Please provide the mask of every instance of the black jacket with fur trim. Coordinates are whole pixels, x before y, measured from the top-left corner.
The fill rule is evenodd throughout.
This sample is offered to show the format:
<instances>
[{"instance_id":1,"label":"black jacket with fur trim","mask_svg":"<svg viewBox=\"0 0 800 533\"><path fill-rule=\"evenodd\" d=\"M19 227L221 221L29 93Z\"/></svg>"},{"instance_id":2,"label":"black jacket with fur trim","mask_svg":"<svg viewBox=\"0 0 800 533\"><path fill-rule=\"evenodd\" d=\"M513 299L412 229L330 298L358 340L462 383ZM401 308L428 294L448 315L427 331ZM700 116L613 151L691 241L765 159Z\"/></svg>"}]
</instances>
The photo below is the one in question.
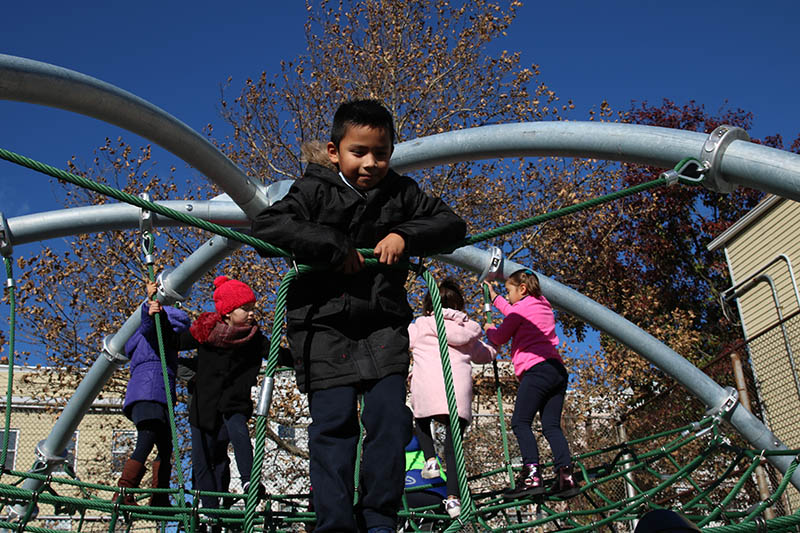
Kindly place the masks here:
<instances>
[{"instance_id":1,"label":"black jacket with fur trim","mask_svg":"<svg viewBox=\"0 0 800 533\"><path fill-rule=\"evenodd\" d=\"M405 288L408 273L402 269L367 268L356 274L346 275L336 271L352 248L372 248L392 231L405 238L407 255L418 256L441 251L464 238L466 231L466 223L439 199L430 197L421 190L415 181L391 170L373 189L357 192L345 183L336 171L310 162L303 178L295 181L286 197L260 213L253 221L253 235L270 243L291 251L298 263L327 267L322 271L304 275L293 282L288 295L287 332L299 389L307 392L383 378L394 373L407 374L409 361L407 328L412 318Z\"/></svg>"}]
</instances>

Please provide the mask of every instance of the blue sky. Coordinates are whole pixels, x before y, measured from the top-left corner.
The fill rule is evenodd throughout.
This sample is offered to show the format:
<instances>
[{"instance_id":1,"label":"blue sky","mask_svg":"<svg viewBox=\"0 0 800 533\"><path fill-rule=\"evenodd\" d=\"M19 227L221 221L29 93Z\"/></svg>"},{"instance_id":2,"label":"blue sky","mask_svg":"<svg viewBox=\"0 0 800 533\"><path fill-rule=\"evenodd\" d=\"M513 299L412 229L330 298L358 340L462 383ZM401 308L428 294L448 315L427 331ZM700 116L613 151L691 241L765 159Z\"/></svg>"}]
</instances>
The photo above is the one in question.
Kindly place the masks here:
<instances>
[{"instance_id":1,"label":"blue sky","mask_svg":"<svg viewBox=\"0 0 800 533\"><path fill-rule=\"evenodd\" d=\"M790 142L800 130L800 110L794 99L798 82L798 42L790 25L799 18L800 8L796 2L679 2L565 0L558 2L526 2L506 37L497 46L522 52L523 63L538 63L542 79L564 100L573 99L578 108L570 119L584 120L588 109L606 99L616 108L626 109L632 100L658 102L665 97L684 102L693 98L713 112L727 102L755 113L753 137L779 132ZM95 0L66 3L49 0L41 2L8 2L0 19L0 52L63 66L107 81L158 105L198 130L210 122L225 132L218 113L220 87L230 75L234 93L248 76L276 72L280 59L290 59L304 51L303 24L306 12L301 0L284 1L278 9L267 2L112 2ZM73 155L84 161L90 160L93 148L121 134L134 143L137 137L90 118L30 104L0 101L0 146L60 167ZM4 162L0 167L0 208L8 217L58 207L46 186L33 196L26 184L31 174Z\"/></svg>"},{"instance_id":2,"label":"blue sky","mask_svg":"<svg viewBox=\"0 0 800 533\"><path fill-rule=\"evenodd\" d=\"M798 84L796 23L800 4L789 0L757 3L735 0L726 2L562 0L558 2L526 2L513 26L497 46L522 52L523 64L539 63L541 78L563 100L572 99L578 107L570 119L585 120L588 109L606 99L617 109L628 109L632 100L659 103L663 97L683 103L693 98L714 112L726 103L754 112L753 137L781 132L788 143L800 132L800 107L795 100ZM284 1L276 8L272 2L141 1L135 2L103 1L59 2L47 0L38 2L5 2L0 20L0 52L30 58L69 68L118 86L156 104L198 130L212 122L216 132L225 133L218 111L221 85L231 76L234 93L247 78L277 71L280 60L294 58L304 51L303 23L307 12L301 0ZM137 137L96 120L63 111L23 103L0 101L0 146L62 168L73 154L81 161L91 161L93 148L120 135L137 145ZM0 210L9 217L58 208L46 177L0 161ZM155 159L170 163L168 155L155 151Z\"/></svg>"}]
</instances>

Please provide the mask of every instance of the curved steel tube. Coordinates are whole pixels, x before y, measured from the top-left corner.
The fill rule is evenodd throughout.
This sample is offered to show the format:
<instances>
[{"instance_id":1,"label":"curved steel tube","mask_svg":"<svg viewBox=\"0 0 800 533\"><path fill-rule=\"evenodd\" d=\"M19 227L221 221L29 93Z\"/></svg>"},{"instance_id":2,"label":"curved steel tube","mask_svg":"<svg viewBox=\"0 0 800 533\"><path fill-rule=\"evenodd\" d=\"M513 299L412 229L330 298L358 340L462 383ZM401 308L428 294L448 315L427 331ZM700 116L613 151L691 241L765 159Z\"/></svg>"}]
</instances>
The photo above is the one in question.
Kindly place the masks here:
<instances>
[{"instance_id":1,"label":"curved steel tube","mask_svg":"<svg viewBox=\"0 0 800 533\"><path fill-rule=\"evenodd\" d=\"M40 104L68 110L105 121L138 134L166 149L193 166L218 185L247 213L252 216L265 207L265 200L261 196L255 182L251 180L229 159L205 138L181 121L154 105L124 90L92 77L61 67L24 58L0 54L0 99L5 99Z\"/></svg>"}]
</instances>

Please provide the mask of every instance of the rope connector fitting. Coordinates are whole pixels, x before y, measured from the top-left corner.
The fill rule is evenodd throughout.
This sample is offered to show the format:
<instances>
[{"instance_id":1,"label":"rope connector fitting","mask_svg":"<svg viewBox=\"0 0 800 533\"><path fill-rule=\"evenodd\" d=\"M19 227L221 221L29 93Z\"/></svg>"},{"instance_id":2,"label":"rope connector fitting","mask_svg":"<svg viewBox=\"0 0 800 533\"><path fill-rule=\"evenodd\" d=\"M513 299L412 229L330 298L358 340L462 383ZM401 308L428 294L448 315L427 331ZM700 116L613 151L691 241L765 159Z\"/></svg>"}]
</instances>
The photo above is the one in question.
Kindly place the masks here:
<instances>
[{"instance_id":1,"label":"rope connector fitting","mask_svg":"<svg viewBox=\"0 0 800 533\"><path fill-rule=\"evenodd\" d=\"M266 416L268 415L273 393L274 383L274 377L269 376L264 378L259 395L256 411L256 416Z\"/></svg>"},{"instance_id":2,"label":"rope connector fitting","mask_svg":"<svg viewBox=\"0 0 800 533\"><path fill-rule=\"evenodd\" d=\"M662 172L659 177L665 180L668 187L680 182L687 184L699 184L703 182L705 178L706 168L701 161L691 157L687 157L682 160L672 169Z\"/></svg>"},{"instance_id":3,"label":"rope connector fitting","mask_svg":"<svg viewBox=\"0 0 800 533\"><path fill-rule=\"evenodd\" d=\"M145 233L152 233L153 225L152 212L143 208L140 208L139 221L139 226L140 232ZM138 195L141 199L145 201L150 202L150 197L147 192L143 192Z\"/></svg>"},{"instance_id":4,"label":"rope connector fitting","mask_svg":"<svg viewBox=\"0 0 800 533\"><path fill-rule=\"evenodd\" d=\"M735 140L750 141L750 137L744 129L729 125L720 125L710 133L701 150L700 159L706 170L703 184L706 188L715 192L727 194L735 190L737 186L724 179L720 170L722 158L727 148Z\"/></svg>"},{"instance_id":5,"label":"rope connector fitting","mask_svg":"<svg viewBox=\"0 0 800 533\"><path fill-rule=\"evenodd\" d=\"M705 414L707 416L713 416L717 421L727 419L738 403L739 394L737 390L729 386L724 388L728 394L727 395L718 406L708 409Z\"/></svg>"}]
</instances>

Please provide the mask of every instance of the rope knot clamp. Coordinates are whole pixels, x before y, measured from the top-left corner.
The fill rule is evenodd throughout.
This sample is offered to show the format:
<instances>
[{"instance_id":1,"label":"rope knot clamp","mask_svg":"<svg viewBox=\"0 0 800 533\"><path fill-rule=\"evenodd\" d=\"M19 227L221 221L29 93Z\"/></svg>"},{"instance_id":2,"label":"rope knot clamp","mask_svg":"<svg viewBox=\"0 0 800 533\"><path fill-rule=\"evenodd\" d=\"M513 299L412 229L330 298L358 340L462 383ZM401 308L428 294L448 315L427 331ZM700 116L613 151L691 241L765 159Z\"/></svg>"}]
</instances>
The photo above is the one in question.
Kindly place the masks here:
<instances>
[{"instance_id":1,"label":"rope knot clamp","mask_svg":"<svg viewBox=\"0 0 800 533\"><path fill-rule=\"evenodd\" d=\"M738 403L738 399L739 395L737 390L729 386L725 388L727 395L721 402L720 404L715 407L711 408L705 412L705 416L713 416L716 423L723 419L727 419Z\"/></svg>"},{"instance_id":2,"label":"rope knot clamp","mask_svg":"<svg viewBox=\"0 0 800 533\"><path fill-rule=\"evenodd\" d=\"M13 251L13 247L11 241L11 233L7 219L4 214L0 211L0 255L9 258Z\"/></svg>"},{"instance_id":3,"label":"rope knot clamp","mask_svg":"<svg viewBox=\"0 0 800 533\"><path fill-rule=\"evenodd\" d=\"M700 159L706 170L703 184L706 188L715 192L728 194L736 189L736 185L729 182L723 178L720 169L723 156L727 148L732 142L737 140L750 141L750 137L744 129L728 125L720 125L710 133L701 150Z\"/></svg>"}]
</instances>

